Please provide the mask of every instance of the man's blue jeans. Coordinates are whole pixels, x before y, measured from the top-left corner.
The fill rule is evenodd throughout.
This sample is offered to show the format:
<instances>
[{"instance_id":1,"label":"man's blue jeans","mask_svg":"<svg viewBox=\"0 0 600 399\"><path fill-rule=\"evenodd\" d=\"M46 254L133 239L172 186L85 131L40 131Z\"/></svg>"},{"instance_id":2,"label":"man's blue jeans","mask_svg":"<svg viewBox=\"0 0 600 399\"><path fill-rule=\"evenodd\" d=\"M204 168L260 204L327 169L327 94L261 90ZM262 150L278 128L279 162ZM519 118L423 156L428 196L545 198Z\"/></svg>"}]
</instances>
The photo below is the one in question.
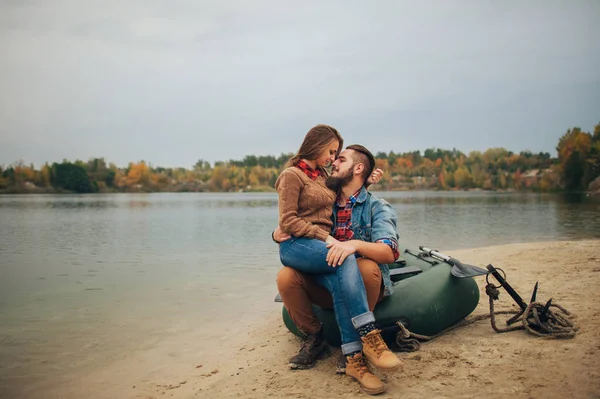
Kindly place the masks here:
<instances>
[{"instance_id":1,"label":"man's blue jeans","mask_svg":"<svg viewBox=\"0 0 600 399\"><path fill-rule=\"evenodd\" d=\"M326 260L327 250L325 242L315 239L293 237L280 244L280 257L282 264L302 272L311 274L314 280L328 289L332 295L336 320L338 324L342 341L342 352L345 354L362 350L362 343L356 329L369 323L375 321L373 313L369 311L364 284L354 255L348 256L342 264L336 267L329 266Z\"/></svg>"}]
</instances>

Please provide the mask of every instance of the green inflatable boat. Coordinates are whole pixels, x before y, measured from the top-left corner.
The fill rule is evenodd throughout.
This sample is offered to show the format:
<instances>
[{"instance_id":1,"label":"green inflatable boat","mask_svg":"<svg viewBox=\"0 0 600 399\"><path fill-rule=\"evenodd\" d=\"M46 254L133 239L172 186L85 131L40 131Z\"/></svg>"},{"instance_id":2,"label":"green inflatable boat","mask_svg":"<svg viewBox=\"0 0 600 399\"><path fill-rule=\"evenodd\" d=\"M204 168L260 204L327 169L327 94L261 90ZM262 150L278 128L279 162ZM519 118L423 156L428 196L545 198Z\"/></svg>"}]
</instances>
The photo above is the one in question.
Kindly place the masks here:
<instances>
[{"instance_id":1,"label":"green inflatable boat","mask_svg":"<svg viewBox=\"0 0 600 399\"><path fill-rule=\"evenodd\" d=\"M464 319L477 307L479 300L479 292L478 285L472 277L457 278L451 273L452 265L418 249L409 248L405 243L399 241L400 259L389 268L394 287L394 293L380 302L374 309L374 313L378 327L385 331L391 331L398 321L404 324L411 332L424 335L434 335ZM322 323L325 335L329 344L336 346L341 344L340 334L333 311L313 306L317 316ZM282 312L285 325L294 334L301 336L284 305Z\"/></svg>"}]
</instances>

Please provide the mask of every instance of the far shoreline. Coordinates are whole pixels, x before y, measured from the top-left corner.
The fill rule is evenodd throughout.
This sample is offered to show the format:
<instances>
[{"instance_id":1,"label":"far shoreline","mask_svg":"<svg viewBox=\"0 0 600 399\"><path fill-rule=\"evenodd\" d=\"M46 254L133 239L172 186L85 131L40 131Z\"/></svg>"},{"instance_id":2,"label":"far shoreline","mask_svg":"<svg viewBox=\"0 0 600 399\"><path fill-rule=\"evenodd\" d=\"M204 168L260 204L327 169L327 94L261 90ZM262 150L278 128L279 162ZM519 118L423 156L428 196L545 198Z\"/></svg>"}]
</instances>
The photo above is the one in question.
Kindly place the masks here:
<instances>
[{"instance_id":1,"label":"far shoreline","mask_svg":"<svg viewBox=\"0 0 600 399\"><path fill-rule=\"evenodd\" d=\"M86 193L79 193L74 191L58 190L36 190L16 191L0 190L0 195L28 196L31 195L76 195L78 196L116 194L160 194L164 193L169 194L236 194L259 193L277 193L274 188L269 190L250 190L228 191L170 191L166 190L156 191L147 191L143 190L135 191L102 191ZM583 195L594 196L600 193L591 193L587 191L547 190L549 191L533 190L499 189L484 189L480 188L462 189L393 189L379 190L374 184L369 191L382 193L389 192L445 192L449 193L456 192L487 193L526 194L552 194Z\"/></svg>"}]
</instances>

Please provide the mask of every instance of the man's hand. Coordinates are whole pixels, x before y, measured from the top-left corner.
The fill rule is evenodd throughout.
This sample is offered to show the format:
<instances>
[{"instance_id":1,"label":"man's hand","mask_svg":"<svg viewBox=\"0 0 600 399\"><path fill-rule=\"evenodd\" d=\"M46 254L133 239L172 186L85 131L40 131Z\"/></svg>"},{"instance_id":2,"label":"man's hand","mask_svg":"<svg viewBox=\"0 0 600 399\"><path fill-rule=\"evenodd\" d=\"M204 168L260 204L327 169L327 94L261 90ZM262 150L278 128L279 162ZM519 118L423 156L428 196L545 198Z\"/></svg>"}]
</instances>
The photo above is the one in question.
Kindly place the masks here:
<instances>
[{"instance_id":1,"label":"man's hand","mask_svg":"<svg viewBox=\"0 0 600 399\"><path fill-rule=\"evenodd\" d=\"M327 248L329 248L326 259L328 264L333 267L339 266L345 261L346 257L352 254L356 253L356 248L351 241L341 242L336 240L336 242L327 243Z\"/></svg>"},{"instance_id":2,"label":"man's hand","mask_svg":"<svg viewBox=\"0 0 600 399\"><path fill-rule=\"evenodd\" d=\"M381 179L383 176L383 170L379 168L378 168L374 170L368 178L367 180L367 184L369 185L373 184L377 184Z\"/></svg>"},{"instance_id":3,"label":"man's hand","mask_svg":"<svg viewBox=\"0 0 600 399\"><path fill-rule=\"evenodd\" d=\"M291 237L292 236L286 233L278 226L277 227L273 233L273 239L279 243L289 240Z\"/></svg>"}]
</instances>

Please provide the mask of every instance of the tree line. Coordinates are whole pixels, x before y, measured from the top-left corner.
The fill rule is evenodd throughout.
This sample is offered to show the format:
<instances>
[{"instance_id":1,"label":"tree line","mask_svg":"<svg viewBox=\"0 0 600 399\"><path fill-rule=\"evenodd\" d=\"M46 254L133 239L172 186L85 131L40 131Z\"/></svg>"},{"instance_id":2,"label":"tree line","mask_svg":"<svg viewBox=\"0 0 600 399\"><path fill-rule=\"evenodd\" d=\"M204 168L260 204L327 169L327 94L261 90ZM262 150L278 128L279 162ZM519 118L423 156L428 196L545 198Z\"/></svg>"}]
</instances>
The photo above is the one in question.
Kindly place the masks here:
<instances>
[{"instance_id":1,"label":"tree line","mask_svg":"<svg viewBox=\"0 0 600 399\"><path fill-rule=\"evenodd\" d=\"M379 152L375 155L377 166L385 171L384 177L374 190L438 189L443 190L462 189L559 191L585 191L589 184L600 176L600 122L591 134L576 127L567 130L558 141L556 158L545 152L534 153L530 151L513 152L503 148L492 148L483 152L473 151L468 154L452 149L429 148L424 151L398 152ZM269 156L246 155L242 160L219 161L212 164L200 158L191 168L165 168L152 165L144 161L132 162L123 168L99 158L72 162L64 160L60 163L45 164L39 169L20 161L8 166L0 166L0 193L55 193L68 192L83 193L106 192L202 192L273 191L276 180L284 165L293 153Z\"/></svg>"}]
</instances>

